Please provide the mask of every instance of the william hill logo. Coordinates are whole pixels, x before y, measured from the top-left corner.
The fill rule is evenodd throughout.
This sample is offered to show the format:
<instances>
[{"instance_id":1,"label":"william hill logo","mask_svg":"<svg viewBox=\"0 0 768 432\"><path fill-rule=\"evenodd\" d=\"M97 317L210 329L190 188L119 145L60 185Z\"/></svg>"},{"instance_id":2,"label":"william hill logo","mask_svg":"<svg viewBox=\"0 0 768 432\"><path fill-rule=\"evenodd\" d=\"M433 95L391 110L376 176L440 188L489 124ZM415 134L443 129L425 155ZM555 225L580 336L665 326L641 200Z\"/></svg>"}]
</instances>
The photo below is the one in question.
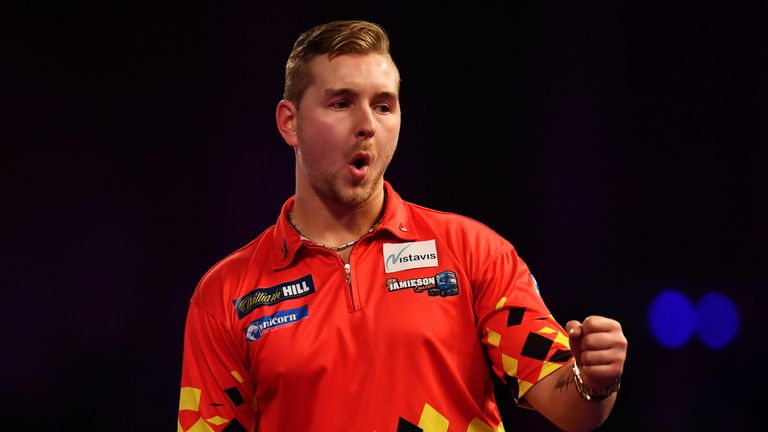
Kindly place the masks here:
<instances>
[{"instance_id":1,"label":"william hill logo","mask_svg":"<svg viewBox=\"0 0 768 432\"><path fill-rule=\"evenodd\" d=\"M257 288L244 296L232 301L239 319L241 319L257 308L267 305L272 305L288 299L299 298L303 297L315 292L315 287L311 275L307 275L299 279L287 282L268 288Z\"/></svg>"}]
</instances>

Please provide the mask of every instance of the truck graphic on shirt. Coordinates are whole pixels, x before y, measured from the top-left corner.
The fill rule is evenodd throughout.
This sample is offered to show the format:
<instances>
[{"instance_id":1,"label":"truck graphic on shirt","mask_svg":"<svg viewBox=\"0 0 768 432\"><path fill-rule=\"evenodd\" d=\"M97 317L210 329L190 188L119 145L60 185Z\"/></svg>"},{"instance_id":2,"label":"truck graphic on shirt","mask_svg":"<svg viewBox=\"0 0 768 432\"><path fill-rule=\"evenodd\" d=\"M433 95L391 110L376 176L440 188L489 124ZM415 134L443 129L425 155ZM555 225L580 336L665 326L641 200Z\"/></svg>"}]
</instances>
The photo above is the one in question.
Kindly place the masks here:
<instances>
[{"instance_id":1,"label":"truck graphic on shirt","mask_svg":"<svg viewBox=\"0 0 768 432\"><path fill-rule=\"evenodd\" d=\"M414 288L414 292L422 292L426 290L429 296L439 296L444 297L458 294L458 288L457 279L455 273L449 270L446 270L434 276L435 282L436 283L428 285L422 285Z\"/></svg>"},{"instance_id":2,"label":"truck graphic on shirt","mask_svg":"<svg viewBox=\"0 0 768 432\"><path fill-rule=\"evenodd\" d=\"M456 275L454 272L447 270L440 273L435 276L436 282L436 286L428 291L429 296L434 296L439 295L443 297L447 296L458 295L458 287Z\"/></svg>"},{"instance_id":3,"label":"truck graphic on shirt","mask_svg":"<svg viewBox=\"0 0 768 432\"><path fill-rule=\"evenodd\" d=\"M391 278L386 281L389 291L392 292L412 288L414 292L419 293L426 291L431 296L439 296L444 297L458 295L458 284L456 274L452 271L446 270L434 276L403 280L399 280L395 278Z\"/></svg>"}]
</instances>

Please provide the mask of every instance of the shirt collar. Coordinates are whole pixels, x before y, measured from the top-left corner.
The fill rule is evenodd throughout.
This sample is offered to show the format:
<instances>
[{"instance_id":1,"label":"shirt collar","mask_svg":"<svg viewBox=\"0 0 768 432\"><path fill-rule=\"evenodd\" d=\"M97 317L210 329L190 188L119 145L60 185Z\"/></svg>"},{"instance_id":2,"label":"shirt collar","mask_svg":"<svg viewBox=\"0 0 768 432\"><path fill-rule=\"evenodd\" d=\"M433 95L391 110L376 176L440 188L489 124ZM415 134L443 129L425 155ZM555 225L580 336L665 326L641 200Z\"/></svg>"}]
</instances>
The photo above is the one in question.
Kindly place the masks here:
<instances>
[{"instance_id":1,"label":"shirt collar","mask_svg":"<svg viewBox=\"0 0 768 432\"><path fill-rule=\"evenodd\" d=\"M409 241L415 240L419 238L417 228L413 222L413 218L409 207L406 202L394 190L390 183L386 181L383 183L387 193L387 200L385 212L382 221L377 230L384 230L388 231L396 237L402 240Z\"/></svg>"},{"instance_id":2,"label":"shirt collar","mask_svg":"<svg viewBox=\"0 0 768 432\"><path fill-rule=\"evenodd\" d=\"M400 240L411 241L418 239L419 237L409 206L394 190L389 182L383 181L387 197L385 211L381 222L372 234L377 236L379 231L387 231ZM303 243L299 235L289 222L287 214L294 204L296 198L294 194L283 205L273 233L273 245L272 266L275 271L289 266L293 261L297 252Z\"/></svg>"}]
</instances>

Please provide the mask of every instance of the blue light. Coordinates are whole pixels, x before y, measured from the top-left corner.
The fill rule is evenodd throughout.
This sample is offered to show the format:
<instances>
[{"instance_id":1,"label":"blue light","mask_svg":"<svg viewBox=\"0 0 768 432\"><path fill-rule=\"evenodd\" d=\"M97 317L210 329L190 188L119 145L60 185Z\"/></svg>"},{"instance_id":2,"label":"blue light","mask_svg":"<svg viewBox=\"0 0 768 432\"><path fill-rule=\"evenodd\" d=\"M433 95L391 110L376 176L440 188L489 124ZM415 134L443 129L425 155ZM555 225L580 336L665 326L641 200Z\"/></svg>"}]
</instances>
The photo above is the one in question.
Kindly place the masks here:
<instances>
[{"instance_id":1,"label":"blue light","mask_svg":"<svg viewBox=\"0 0 768 432\"><path fill-rule=\"evenodd\" d=\"M709 347L715 349L720 349L727 345L735 336L738 326L739 318L735 305L725 296L716 292L712 292L704 296L699 302L696 309L698 320L697 332L700 339Z\"/></svg>"},{"instance_id":2,"label":"blue light","mask_svg":"<svg viewBox=\"0 0 768 432\"><path fill-rule=\"evenodd\" d=\"M696 327L697 321L697 317L692 304L688 298L679 292L669 290L659 294L651 304L648 319L651 332L662 345L668 348L677 348L685 344L690 338Z\"/></svg>"}]
</instances>

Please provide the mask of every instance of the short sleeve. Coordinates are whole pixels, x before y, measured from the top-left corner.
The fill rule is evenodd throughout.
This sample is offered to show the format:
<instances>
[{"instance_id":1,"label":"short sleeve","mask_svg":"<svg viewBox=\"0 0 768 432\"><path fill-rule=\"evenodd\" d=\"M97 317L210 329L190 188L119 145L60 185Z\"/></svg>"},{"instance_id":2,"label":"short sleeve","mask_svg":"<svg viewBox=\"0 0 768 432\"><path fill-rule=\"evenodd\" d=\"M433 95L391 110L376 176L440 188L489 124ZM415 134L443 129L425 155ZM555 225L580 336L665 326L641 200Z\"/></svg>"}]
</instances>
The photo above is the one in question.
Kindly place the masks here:
<instances>
[{"instance_id":1,"label":"short sleeve","mask_svg":"<svg viewBox=\"0 0 768 432\"><path fill-rule=\"evenodd\" d=\"M522 259L512 249L499 254L488 262L475 289L475 309L478 319L477 330L491 361L493 371L509 388L516 403L527 406L521 399L532 386L567 363L572 358L568 338L563 328L550 313L541 296L535 279Z\"/></svg>"},{"instance_id":2,"label":"short sleeve","mask_svg":"<svg viewBox=\"0 0 768 432\"><path fill-rule=\"evenodd\" d=\"M197 431L214 431L218 432L255 431L258 412L254 396L255 390L242 357L238 350L238 344L226 326L193 301L188 312L185 330L182 374L179 406L178 431L184 432Z\"/></svg>"}]
</instances>

